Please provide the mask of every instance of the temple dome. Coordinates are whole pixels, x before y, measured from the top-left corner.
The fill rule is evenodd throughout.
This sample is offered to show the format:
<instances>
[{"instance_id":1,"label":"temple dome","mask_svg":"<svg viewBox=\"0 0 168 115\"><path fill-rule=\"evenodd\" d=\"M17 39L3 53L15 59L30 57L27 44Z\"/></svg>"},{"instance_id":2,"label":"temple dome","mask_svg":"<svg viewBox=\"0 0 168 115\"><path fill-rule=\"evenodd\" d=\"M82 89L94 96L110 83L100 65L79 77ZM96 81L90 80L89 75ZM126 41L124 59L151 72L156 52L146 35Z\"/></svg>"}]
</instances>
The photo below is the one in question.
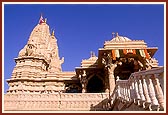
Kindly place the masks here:
<instances>
[{"instance_id":1,"label":"temple dome","mask_svg":"<svg viewBox=\"0 0 168 115\"><path fill-rule=\"evenodd\" d=\"M111 40L109 41L105 41L104 46L105 49L134 49L132 48L136 49L140 48L138 49L146 48L147 48L147 47L146 43L142 40L132 40L127 37L118 35L118 33L116 33L115 37L114 34L115 34L113 31L113 34L112 32L113 36Z\"/></svg>"},{"instance_id":2,"label":"temple dome","mask_svg":"<svg viewBox=\"0 0 168 115\"><path fill-rule=\"evenodd\" d=\"M116 37L115 37L110 41L115 42L122 42L133 41L127 37L117 35L119 34L117 33L116 32Z\"/></svg>"}]
</instances>

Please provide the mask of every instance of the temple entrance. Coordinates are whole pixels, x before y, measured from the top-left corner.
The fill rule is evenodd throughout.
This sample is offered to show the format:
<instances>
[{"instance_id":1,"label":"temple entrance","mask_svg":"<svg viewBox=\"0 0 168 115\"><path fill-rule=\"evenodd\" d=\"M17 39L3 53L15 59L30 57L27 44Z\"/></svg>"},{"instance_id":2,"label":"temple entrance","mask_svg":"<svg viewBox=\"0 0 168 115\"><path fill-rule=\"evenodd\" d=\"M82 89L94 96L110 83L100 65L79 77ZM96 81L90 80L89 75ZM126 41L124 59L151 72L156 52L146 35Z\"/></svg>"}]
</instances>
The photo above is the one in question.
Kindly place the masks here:
<instances>
[{"instance_id":1,"label":"temple entrance","mask_svg":"<svg viewBox=\"0 0 168 115\"><path fill-rule=\"evenodd\" d=\"M140 65L140 61L136 60L138 59L132 58L122 58L120 59L122 63L122 65L117 65L117 66L114 71L115 80L118 75L121 80L125 80L129 79L130 75L135 72L139 71L141 69Z\"/></svg>"},{"instance_id":2,"label":"temple entrance","mask_svg":"<svg viewBox=\"0 0 168 115\"><path fill-rule=\"evenodd\" d=\"M95 76L93 76L88 82L87 89L87 93L99 93L104 92L104 86L103 82L99 77Z\"/></svg>"}]
</instances>

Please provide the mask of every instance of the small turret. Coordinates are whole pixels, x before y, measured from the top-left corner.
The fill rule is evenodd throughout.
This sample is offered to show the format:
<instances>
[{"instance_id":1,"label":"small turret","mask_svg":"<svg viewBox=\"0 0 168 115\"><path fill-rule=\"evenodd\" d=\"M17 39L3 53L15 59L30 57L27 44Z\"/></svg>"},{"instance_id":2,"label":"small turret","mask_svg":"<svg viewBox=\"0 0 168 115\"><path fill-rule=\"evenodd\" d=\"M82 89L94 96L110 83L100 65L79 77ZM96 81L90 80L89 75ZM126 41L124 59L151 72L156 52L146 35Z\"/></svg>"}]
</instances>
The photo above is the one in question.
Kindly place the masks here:
<instances>
[{"instance_id":1,"label":"small turret","mask_svg":"<svg viewBox=\"0 0 168 115\"><path fill-rule=\"evenodd\" d=\"M54 36L54 29L52 32L52 36Z\"/></svg>"}]
</instances>

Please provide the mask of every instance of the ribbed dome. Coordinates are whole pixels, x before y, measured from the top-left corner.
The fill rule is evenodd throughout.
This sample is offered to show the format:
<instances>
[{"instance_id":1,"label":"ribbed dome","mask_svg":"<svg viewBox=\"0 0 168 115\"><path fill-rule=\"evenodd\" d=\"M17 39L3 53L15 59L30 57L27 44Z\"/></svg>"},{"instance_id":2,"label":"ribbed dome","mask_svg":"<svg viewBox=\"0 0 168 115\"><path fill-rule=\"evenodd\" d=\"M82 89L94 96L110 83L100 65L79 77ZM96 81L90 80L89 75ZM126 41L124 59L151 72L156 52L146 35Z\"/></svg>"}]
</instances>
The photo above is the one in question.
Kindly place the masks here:
<instances>
[{"instance_id":1,"label":"ribbed dome","mask_svg":"<svg viewBox=\"0 0 168 115\"><path fill-rule=\"evenodd\" d=\"M128 38L123 36L119 36L117 32L116 38L115 36L111 41L116 42L121 42L132 41L132 40Z\"/></svg>"}]
</instances>

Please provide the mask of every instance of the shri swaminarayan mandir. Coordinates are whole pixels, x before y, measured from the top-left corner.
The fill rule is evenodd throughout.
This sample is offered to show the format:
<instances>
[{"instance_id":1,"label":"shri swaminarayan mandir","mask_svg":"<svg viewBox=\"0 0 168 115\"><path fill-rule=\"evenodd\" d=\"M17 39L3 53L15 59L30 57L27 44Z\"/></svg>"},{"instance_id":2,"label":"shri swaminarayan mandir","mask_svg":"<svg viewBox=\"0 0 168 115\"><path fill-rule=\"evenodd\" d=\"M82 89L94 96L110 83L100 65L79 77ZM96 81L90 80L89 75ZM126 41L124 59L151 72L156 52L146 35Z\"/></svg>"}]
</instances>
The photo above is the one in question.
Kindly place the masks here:
<instances>
[{"instance_id":1,"label":"shri swaminarayan mandir","mask_svg":"<svg viewBox=\"0 0 168 115\"><path fill-rule=\"evenodd\" d=\"M132 40L117 33L112 38L110 41L105 41L103 47L98 49L98 56L96 56L94 52L91 52L90 58L82 60L80 65L74 69L76 71L62 71L61 64L64 63L64 58L59 58L59 48L57 43L57 39L54 34L54 31L50 32L49 26L42 16L41 16L40 20L31 33L27 43L18 53L18 57L14 59L16 63L12 73L11 78L6 80L9 86L8 92L4 94L4 111L165 111L165 103L166 99L164 97L165 94L164 89L164 67L158 65L158 61L153 57L158 48L156 47L148 47L146 43L142 40Z\"/></svg>"}]
</instances>

